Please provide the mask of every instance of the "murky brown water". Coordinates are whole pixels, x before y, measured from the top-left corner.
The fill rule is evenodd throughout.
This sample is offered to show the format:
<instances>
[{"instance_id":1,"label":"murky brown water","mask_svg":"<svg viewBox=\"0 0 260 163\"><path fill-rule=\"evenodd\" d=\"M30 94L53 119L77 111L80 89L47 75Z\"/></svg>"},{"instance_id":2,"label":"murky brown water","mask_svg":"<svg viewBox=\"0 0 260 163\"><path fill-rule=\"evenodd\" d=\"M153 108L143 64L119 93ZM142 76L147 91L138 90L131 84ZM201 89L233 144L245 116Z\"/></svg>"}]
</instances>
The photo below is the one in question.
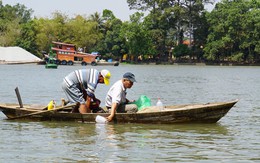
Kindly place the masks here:
<instances>
[{"instance_id":1,"label":"murky brown water","mask_svg":"<svg viewBox=\"0 0 260 163\"><path fill-rule=\"evenodd\" d=\"M124 124L106 125L58 122L6 121L4 115L0 112L0 162L84 162L88 161L95 162L217 162L232 162L240 160L244 162L260 162L260 93L260 67L232 67L202 66L148 65L121 65L117 67L110 66L104 67L99 66L93 67L99 70L106 68L112 72L112 83L120 79L124 72L130 71L134 73L138 81L128 93L129 99L136 99L141 95L146 95L151 98L153 105L159 96L165 105L191 103L203 103L236 99L240 100L225 117L215 124L193 124L171 125L139 124ZM56 70L50 70L38 65L0 65L0 103L9 102L13 103L17 101L14 89L18 86L24 103L34 103L47 104L52 98L60 103L60 98L64 96L60 84L64 76L75 69L84 68L80 66L61 66ZM103 100L109 87L102 85L98 85L96 96Z\"/></svg>"}]
</instances>

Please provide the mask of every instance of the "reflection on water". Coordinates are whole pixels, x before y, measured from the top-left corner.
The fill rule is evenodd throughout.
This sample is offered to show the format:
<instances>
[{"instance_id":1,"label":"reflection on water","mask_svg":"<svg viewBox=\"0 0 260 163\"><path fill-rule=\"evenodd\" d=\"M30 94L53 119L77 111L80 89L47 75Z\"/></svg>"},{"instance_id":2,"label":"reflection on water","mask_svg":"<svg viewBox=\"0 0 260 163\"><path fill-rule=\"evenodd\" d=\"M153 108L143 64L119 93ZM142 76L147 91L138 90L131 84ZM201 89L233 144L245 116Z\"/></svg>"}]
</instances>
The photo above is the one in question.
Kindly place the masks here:
<instances>
[{"instance_id":1,"label":"reflection on water","mask_svg":"<svg viewBox=\"0 0 260 163\"><path fill-rule=\"evenodd\" d=\"M204 144L213 142L224 136L228 133L226 128L218 124L204 125L194 124L196 125L141 125L137 124L117 125L91 124L85 124L76 128L72 127L67 136L74 142L67 145L72 146L77 146L76 152L77 151L81 158L86 156L88 161L94 161L96 160L108 162L119 161L128 161L130 156L132 161L144 161L148 159L161 161L165 159L161 154L165 153L165 155L173 149L177 149L186 150L192 148L196 148L196 141L204 142ZM167 156L169 160L174 161L176 160L176 158ZM155 153L152 157L151 153ZM160 153L157 153L159 149Z\"/></svg>"},{"instance_id":2,"label":"reflection on water","mask_svg":"<svg viewBox=\"0 0 260 163\"><path fill-rule=\"evenodd\" d=\"M93 124L58 122L8 122L2 131L12 133L20 133L11 138L5 137L5 141L1 140L2 147L4 143L9 146L9 150L5 149L4 155L8 156L7 152L12 152L16 157L10 157L11 162L19 159L29 161L33 161L40 159L48 162L53 160L74 161L89 161L112 162L116 161L120 162L153 160L158 161L180 161L186 157L191 157L193 152L198 152L197 150L202 148L206 151L212 148L220 148L216 146L229 140L224 139L229 136L228 128L219 124L198 125L200 124L182 125L151 125L129 124L121 125ZM200 157L206 157L203 151ZM180 156L176 159L176 154L185 156ZM12 143L5 143L12 141Z\"/></svg>"},{"instance_id":3,"label":"reflection on water","mask_svg":"<svg viewBox=\"0 0 260 163\"><path fill-rule=\"evenodd\" d=\"M215 124L180 124L176 125L140 124L117 124L113 125L76 123L72 122L33 122L21 120L9 121L4 120L4 115L0 113L0 162L117 162L216 162L234 162L238 160L242 162L254 162L260 160L260 107L259 95L260 85L260 75L258 67L249 67L181 66L122 65L118 67L104 67L100 66L94 67L99 70L106 68L112 72L111 84L122 77L123 73L130 71L134 73L138 81L128 93L129 99L137 99L143 94L151 98L153 105L159 96L165 105L192 103L202 103L229 100L238 98L239 102L230 111L225 117ZM14 90L18 85L24 103L47 104L53 99L60 103L60 98L64 95L60 87L61 79L67 74L75 69L82 68L81 66L61 66L55 70L46 70L44 66L26 65L17 65L7 66L0 65L0 76L5 77L0 79L1 86L0 93L0 103L9 102L13 103L17 102ZM97 97L103 100L109 87L100 84L97 89Z\"/></svg>"}]
</instances>

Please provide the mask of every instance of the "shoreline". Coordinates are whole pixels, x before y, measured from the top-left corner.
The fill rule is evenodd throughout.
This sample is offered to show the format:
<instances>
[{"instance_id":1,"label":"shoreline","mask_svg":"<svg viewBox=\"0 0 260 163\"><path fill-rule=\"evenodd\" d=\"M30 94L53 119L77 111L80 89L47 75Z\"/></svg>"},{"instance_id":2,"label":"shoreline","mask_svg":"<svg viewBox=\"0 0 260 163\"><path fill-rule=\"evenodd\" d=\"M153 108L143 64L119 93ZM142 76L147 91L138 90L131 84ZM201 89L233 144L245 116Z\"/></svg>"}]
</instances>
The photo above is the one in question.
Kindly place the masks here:
<instances>
[{"instance_id":1,"label":"shoreline","mask_svg":"<svg viewBox=\"0 0 260 163\"><path fill-rule=\"evenodd\" d=\"M189 63L187 62L114 62L116 63L112 62L114 63L98 63L95 65L93 66L104 65L104 66L109 65L117 66L120 64L124 64L141 65L174 65L179 66L177 65L198 66L260 66L260 63L216 63L198 62ZM7 65L24 64L32 64L43 65L43 62L45 61L0 61L0 65ZM71 65L66 65L69 66L73 66ZM77 65L79 64L74 64ZM64 66L66 66L65 64Z\"/></svg>"},{"instance_id":2,"label":"shoreline","mask_svg":"<svg viewBox=\"0 0 260 163\"><path fill-rule=\"evenodd\" d=\"M39 64L43 61L0 61L0 65L7 65L22 64Z\"/></svg>"},{"instance_id":3,"label":"shoreline","mask_svg":"<svg viewBox=\"0 0 260 163\"><path fill-rule=\"evenodd\" d=\"M136 63L134 62L121 62L121 64L131 64L135 65L133 64L140 65L182 65L186 66L184 65L191 66L260 66L260 63L215 63L199 62L195 62L191 63L185 62L147 62L149 63L143 62Z\"/></svg>"}]
</instances>

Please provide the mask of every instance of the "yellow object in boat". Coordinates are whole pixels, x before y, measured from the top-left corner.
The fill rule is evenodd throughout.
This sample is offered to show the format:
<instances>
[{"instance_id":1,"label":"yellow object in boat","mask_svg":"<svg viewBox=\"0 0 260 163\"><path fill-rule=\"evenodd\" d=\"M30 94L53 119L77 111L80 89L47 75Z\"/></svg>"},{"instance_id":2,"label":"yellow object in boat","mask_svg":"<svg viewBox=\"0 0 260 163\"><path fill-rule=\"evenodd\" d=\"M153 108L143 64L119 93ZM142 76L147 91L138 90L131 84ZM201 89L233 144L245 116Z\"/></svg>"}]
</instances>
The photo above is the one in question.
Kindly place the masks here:
<instances>
[{"instance_id":1,"label":"yellow object in boat","mask_svg":"<svg viewBox=\"0 0 260 163\"><path fill-rule=\"evenodd\" d=\"M47 108L49 109L47 110L51 110L55 108L55 101L53 100L52 99L49 103Z\"/></svg>"}]
</instances>

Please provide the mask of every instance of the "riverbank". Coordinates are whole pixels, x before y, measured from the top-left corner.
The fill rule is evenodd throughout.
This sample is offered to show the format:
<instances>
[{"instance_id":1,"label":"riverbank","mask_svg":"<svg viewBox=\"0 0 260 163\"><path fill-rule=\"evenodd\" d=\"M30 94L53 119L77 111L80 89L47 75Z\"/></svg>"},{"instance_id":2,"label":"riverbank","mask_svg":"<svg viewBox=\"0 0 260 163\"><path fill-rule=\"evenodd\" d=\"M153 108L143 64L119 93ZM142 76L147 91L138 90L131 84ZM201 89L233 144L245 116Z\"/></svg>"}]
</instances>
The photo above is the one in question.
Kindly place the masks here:
<instances>
[{"instance_id":1,"label":"riverbank","mask_svg":"<svg viewBox=\"0 0 260 163\"><path fill-rule=\"evenodd\" d=\"M224 62L123 62L120 64L130 64L151 65L186 65L203 66L260 66L260 63L240 63Z\"/></svg>"},{"instance_id":2,"label":"riverbank","mask_svg":"<svg viewBox=\"0 0 260 163\"><path fill-rule=\"evenodd\" d=\"M94 65L90 64L93 66L119 66L117 65L121 64L142 65L176 65L201 66L260 66L260 63L206 63L202 62L194 63L177 62L179 63L172 62L174 63L168 62L123 62L105 63L99 63L99 62ZM21 64L31 64L44 65L45 63L45 62L41 60L42 61L4 61L0 60L0 65L2 64L6 65ZM80 63L76 63L73 65L80 65ZM72 66L71 64L70 66Z\"/></svg>"}]
</instances>

